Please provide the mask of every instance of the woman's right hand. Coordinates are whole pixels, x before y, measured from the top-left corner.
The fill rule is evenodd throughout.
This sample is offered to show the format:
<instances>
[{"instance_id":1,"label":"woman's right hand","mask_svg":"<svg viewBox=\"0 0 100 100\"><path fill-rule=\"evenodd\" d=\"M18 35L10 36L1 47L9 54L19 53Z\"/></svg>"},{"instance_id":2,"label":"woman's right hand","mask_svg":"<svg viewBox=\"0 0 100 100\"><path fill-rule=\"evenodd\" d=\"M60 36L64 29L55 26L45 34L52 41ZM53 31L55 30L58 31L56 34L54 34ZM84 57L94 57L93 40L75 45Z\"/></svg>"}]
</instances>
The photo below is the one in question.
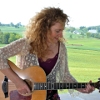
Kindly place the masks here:
<instances>
[{"instance_id":1,"label":"woman's right hand","mask_svg":"<svg viewBox=\"0 0 100 100\"><path fill-rule=\"evenodd\" d=\"M24 95L32 93L31 92L31 91L25 81L23 81L20 77L17 81L17 83L14 83L19 93L19 94Z\"/></svg>"}]
</instances>

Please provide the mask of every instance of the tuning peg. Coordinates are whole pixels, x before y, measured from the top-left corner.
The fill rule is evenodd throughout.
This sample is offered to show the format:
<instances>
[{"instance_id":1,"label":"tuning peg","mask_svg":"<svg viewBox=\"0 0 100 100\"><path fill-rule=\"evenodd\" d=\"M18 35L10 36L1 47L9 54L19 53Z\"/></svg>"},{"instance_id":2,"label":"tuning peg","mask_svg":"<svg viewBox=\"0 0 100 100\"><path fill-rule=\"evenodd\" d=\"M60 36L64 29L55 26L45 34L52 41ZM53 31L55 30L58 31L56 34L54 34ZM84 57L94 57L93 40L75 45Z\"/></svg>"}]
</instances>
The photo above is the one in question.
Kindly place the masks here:
<instances>
[{"instance_id":1,"label":"tuning peg","mask_svg":"<svg viewBox=\"0 0 100 100\"><path fill-rule=\"evenodd\" d=\"M99 81L98 81L100 85L100 78L98 78ZM99 94L100 92L100 86L99 88Z\"/></svg>"},{"instance_id":2,"label":"tuning peg","mask_svg":"<svg viewBox=\"0 0 100 100\"><path fill-rule=\"evenodd\" d=\"M97 79L100 81L100 78Z\"/></svg>"}]
</instances>

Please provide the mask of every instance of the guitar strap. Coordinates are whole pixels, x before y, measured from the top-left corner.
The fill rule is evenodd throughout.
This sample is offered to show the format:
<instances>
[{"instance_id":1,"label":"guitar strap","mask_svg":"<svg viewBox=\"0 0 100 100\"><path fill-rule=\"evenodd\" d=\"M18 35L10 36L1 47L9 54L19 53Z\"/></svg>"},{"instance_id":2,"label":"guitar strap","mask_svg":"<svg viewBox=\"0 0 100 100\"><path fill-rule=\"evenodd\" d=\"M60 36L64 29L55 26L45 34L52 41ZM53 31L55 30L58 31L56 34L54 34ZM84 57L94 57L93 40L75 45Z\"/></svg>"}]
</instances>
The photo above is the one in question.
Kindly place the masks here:
<instances>
[{"instance_id":1,"label":"guitar strap","mask_svg":"<svg viewBox=\"0 0 100 100\"><path fill-rule=\"evenodd\" d=\"M5 75L4 78L4 80L2 84L2 88L5 98L9 97L8 96L8 79Z\"/></svg>"}]
</instances>

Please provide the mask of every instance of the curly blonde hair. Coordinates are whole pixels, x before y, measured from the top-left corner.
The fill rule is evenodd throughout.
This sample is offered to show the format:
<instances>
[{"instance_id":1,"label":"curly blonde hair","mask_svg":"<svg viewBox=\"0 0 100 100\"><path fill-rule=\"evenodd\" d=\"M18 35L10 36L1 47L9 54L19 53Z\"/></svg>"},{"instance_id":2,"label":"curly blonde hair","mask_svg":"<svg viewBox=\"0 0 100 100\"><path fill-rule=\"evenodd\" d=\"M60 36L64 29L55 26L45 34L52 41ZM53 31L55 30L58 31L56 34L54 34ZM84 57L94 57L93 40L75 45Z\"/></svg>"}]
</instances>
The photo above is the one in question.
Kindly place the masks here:
<instances>
[{"instance_id":1,"label":"curly blonde hair","mask_svg":"<svg viewBox=\"0 0 100 100\"><path fill-rule=\"evenodd\" d=\"M47 44L47 35L52 25L56 22L61 22L65 23L66 22L68 23L69 21L68 16L64 13L62 12L64 11L59 8L51 7L47 7L49 8L45 8L40 11L42 12L37 13L34 17L30 19L28 26L27 24L27 29L25 33L26 37L28 40L31 46L32 47L30 51L32 53L34 53L40 58L46 57L45 56L47 52L48 45Z\"/></svg>"}]
</instances>

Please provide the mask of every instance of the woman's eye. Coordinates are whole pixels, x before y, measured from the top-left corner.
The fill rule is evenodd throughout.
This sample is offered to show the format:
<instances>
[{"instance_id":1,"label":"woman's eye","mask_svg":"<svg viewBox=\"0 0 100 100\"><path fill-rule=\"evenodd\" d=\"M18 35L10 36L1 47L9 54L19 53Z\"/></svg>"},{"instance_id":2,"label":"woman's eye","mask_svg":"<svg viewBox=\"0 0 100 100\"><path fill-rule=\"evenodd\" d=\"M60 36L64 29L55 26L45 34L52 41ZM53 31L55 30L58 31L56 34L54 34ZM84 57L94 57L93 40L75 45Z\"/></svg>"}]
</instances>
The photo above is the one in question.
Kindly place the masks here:
<instances>
[{"instance_id":1,"label":"woman's eye","mask_svg":"<svg viewBox=\"0 0 100 100\"><path fill-rule=\"evenodd\" d=\"M59 31L56 31L56 33L59 33Z\"/></svg>"}]
</instances>

